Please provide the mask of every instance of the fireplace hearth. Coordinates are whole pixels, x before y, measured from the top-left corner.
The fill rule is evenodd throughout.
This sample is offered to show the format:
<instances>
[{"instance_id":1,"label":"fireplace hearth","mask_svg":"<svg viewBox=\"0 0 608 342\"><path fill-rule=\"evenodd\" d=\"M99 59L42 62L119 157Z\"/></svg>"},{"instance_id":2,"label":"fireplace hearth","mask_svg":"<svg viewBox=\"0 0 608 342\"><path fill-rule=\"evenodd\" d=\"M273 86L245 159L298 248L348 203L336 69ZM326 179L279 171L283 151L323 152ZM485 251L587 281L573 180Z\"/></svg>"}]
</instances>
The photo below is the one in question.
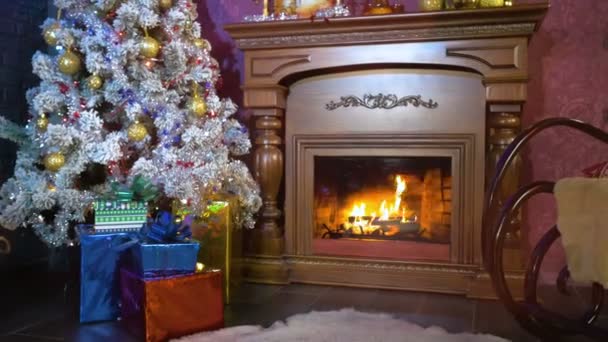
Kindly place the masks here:
<instances>
[{"instance_id":1,"label":"fireplace hearth","mask_svg":"<svg viewBox=\"0 0 608 342\"><path fill-rule=\"evenodd\" d=\"M254 172L262 187L263 203L258 226L250 235L244 268L248 280L271 283L297 282L458 293L476 297L493 297L489 276L483 271L481 224L484 184L506 146L514 139L520 127L519 113L527 97L527 43L549 7L546 3L505 8L330 19L326 21L301 20L278 22L236 24L225 27L244 52L244 102L255 118ZM517 224L504 254L509 282L520 283L523 278L517 228ZM517 188L519 173L516 169L509 174L501 199Z\"/></svg>"}]
</instances>

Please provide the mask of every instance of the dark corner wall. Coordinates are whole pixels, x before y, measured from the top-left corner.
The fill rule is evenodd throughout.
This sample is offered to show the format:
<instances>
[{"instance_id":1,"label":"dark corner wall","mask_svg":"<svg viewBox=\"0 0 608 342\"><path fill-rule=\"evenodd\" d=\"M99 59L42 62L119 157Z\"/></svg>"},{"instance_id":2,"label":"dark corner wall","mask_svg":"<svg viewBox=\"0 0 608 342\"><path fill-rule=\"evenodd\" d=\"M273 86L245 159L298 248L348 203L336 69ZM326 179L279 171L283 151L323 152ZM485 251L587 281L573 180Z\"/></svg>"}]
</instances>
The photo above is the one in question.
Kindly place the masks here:
<instances>
[{"instance_id":1,"label":"dark corner wall","mask_svg":"<svg viewBox=\"0 0 608 342\"><path fill-rule=\"evenodd\" d=\"M31 58L36 50L45 48L39 27L48 15L48 0L5 0L0 7L0 115L23 125L27 119L27 105L25 99L25 91L38 83L38 79L32 74L31 65ZM46 248L30 231L23 229L10 231L0 228L0 270L13 269L37 263L46 258ZM4 183L13 173L16 148L15 144L0 139L0 183Z\"/></svg>"}]
</instances>

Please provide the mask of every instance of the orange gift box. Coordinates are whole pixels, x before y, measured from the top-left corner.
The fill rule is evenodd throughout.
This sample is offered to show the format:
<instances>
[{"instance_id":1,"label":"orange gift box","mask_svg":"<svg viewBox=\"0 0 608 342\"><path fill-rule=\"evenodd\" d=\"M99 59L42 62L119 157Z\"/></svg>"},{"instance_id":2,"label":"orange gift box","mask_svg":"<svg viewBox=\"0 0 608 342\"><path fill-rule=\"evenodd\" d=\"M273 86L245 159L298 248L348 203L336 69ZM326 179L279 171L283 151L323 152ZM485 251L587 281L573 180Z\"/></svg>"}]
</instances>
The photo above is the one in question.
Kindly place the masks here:
<instances>
[{"instance_id":1,"label":"orange gift box","mask_svg":"<svg viewBox=\"0 0 608 342\"><path fill-rule=\"evenodd\" d=\"M203 331L219 329L224 327L223 309L222 276L221 272L206 272L187 275L161 277L157 278L142 278L124 267L121 271L121 318L127 329L133 334L148 342L165 341L170 339Z\"/></svg>"}]
</instances>

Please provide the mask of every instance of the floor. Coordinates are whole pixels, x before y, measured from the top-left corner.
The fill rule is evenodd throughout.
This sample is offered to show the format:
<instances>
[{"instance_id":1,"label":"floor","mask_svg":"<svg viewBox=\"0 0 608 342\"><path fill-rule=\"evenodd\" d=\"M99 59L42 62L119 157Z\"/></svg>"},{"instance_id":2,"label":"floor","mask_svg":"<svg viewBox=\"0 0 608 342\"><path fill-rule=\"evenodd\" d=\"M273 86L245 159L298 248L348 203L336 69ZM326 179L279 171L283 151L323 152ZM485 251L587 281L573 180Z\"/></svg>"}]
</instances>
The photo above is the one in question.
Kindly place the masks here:
<instances>
[{"instance_id":1,"label":"floor","mask_svg":"<svg viewBox=\"0 0 608 342\"><path fill-rule=\"evenodd\" d=\"M537 341L520 328L497 301L473 300L458 296L424 293L293 284L284 286L251 284L244 284L236 296L234 303L226 309L225 316L227 326L247 324L257 324L267 326L278 320L284 319L294 314L307 312L311 310L331 310L349 307L368 312L386 312L424 326L438 325L452 332L480 332L494 334L516 342ZM62 282L51 274L41 278L35 276L31 279L4 282L4 286L12 286L14 295L4 296L0 319L0 341L5 342L84 341L88 342L103 341L136 341L132 337L122 330L119 322L79 325L71 315L65 316ZM8 294L5 287L1 294Z\"/></svg>"}]
</instances>

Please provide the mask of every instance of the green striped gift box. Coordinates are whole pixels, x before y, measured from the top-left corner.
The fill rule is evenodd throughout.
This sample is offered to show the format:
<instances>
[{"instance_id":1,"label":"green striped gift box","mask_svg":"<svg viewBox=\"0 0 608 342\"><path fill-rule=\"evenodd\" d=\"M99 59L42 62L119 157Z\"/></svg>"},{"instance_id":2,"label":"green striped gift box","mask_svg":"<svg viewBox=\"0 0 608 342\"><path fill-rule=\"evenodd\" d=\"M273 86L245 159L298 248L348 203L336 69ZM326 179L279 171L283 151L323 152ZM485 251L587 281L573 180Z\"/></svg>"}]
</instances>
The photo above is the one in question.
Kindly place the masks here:
<instances>
[{"instance_id":1,"label":"green striped gift box","mask_svg":"<svg viewBox=\"0 0 608 342\"><path fill-rule=\"evenodd\" d=\"M95 212L95 228L110 231L117 231L138 230L147 221L148 209L146 202L127 202L107 200L97 200L92 204Z\"/></svg>"}]
</instances>

